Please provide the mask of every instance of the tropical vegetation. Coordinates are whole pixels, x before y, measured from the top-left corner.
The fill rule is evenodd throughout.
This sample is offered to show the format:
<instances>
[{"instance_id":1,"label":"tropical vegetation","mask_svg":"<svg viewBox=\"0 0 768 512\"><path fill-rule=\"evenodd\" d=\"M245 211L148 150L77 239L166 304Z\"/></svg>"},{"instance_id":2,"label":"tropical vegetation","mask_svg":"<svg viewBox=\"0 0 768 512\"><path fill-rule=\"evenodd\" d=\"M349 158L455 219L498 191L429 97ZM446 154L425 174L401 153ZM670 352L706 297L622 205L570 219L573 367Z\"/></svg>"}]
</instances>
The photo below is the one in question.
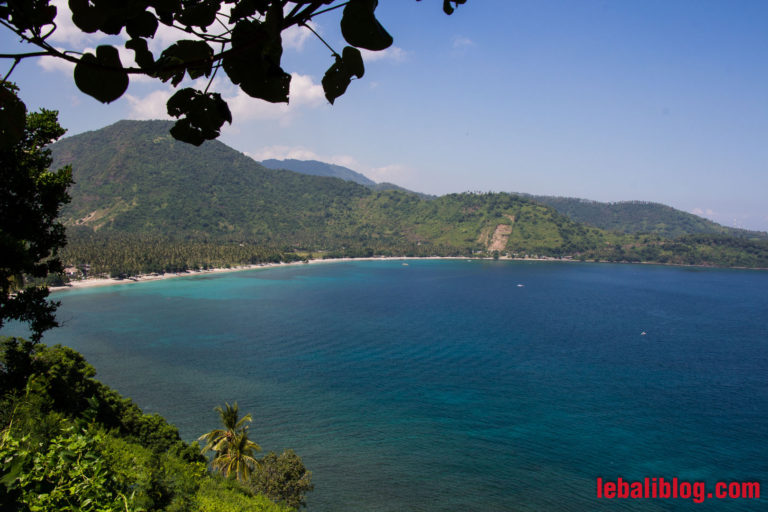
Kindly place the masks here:
<instances>
[{"instance_id":1,"label":"tropical vegetation","mask_svg":"<svg viewBox=\"0 0 768 512\"><path fill-rule=\"evenodd\" d=\"M250 478L236 462L235 452L245 453L256 444L242 436L242 429L231 438L227 431L217 442L223 463L214 458L211 473L197 443L188 444L180 438L178 430L158 415L145 415L134 403L95 379L95 369L74 349L61 346L50 347L17 338L2 338L0 342L0 506L1 510L122 511L175 511L230 512L246 510L264 512L286 512L302 505L310 476L298 457L293 467L301 468L282 480L261 476ZM269 475L283 467L270 456L261 461L248 460L247 464Z\"/></svg>"},{"instance_id":2,"label":"tropical vegetation","mask_svg":"<svg viewBox=\"0 0 768 512\"><path fill-rule=\"evenodd\" d=\"M690 213L678 210L663 204L645 201L625 201L609 203L566 197L524 195L524 196L551 207L575 221L610 231L635 234L655 234L666 239L672 239L687 235L709 234L730 236L749 239L768 239L768 233L724 226Z\"/></svg>"},{"instance_id":3,"label":"tropical vegetation","mask_svg":"<svg viewBox=\"0 0 768 512\"><path fill-rule=\"evenodd\" d=\"M170 124L162 121L122 121L105 128L64 139L51 146L55 165L72 165L75 183L71 188L72 201L61 212L70 240L62 255L67 266L79 275L103 274L121 276L306 259L312 257L427 256L543 257L587 260L768 267L768 241L764 234L730 229L662 205L589 203L577 200L548 200L509 193L466 193L432 197L397 189L384 190L335 178L265 168L248 157L215 140L198 147L181 144L166 134Z\"/></svg>"},{"instance_id":4,"label":"tropical vegetation","mask_svg":"<svg viewBox=\"0 0 768 512\"><path fill-rule=\"evenodd\" d=\"M71 181L70 167L50 172L51 156L46 146L65 132L58 124L56 112L44 110L29 114L16 96L14 87L4 82L0 86L0 171L3 183L0 194L0 328L7 320L26 322L33 339L0 338L0 509L8 511L222 511L288 511L303 503L303 493L295 505L276 504L259 491L255 481L242 483L228 477L234 473L227 465L223 476L212 474L197 445L183 442L177 430L158 415L145 415L133 402L94 379L95 371L78 352L63 346L48 347L39 342L44 331L55 326L55 304L47 300L48 290L38 282L47 281L63 268L57 253L65 243L64 227L57 219L61 206L68 201L67 188ZM242 453L253 447L240 436L230 444ZM296 486L286 481L285 496L292 497ZM21 118L21 126L7 120L14 116ZM235 475L243 474L235 464Z\"/></svg>"},{"instance_id":5,"label":"tropical vegetation","mask_svg":"<svg viewBox=\"0 0 768 512\"><path fill-rule=\"evenodd\" d=\"M28 113L16 94L16 87L6 82L0 82L0 194L0 328L8 319L29 323L32 339L40 339L42 333L56 325L53 313L55 306L47 301L48 290L30 283L28 277L42 279L63 269L57 253L65 243L64 227L57 217L63 204L68 201L67 188L71 182L71 169L66 166L51 172L51 152L46 146L61 137L66 131L57 123L57 112L43 109L35 113ZM19 117L21 124L5 125L4 120Z\"/></svg>"},{"instance_id":6,"label":"tropical vegetation","mask_svg":"<svg viewBox=\"0 0 768 512\"><path fill-rule=\"evenodd\" d=\"M242 483L248 480L257 462L254 456L255 452L261 451L261 447L248 438L248 425L252 420L250 413L240 418L238 404L235 402L233 406L226 402L224 407L216 406L215 411L219 414L223 428L216 429L201 436L198 440L206 443L202 449L202 453L214 451L213 468L219 471L225 476L233 476Z\"/></svg>"}]
</instances>

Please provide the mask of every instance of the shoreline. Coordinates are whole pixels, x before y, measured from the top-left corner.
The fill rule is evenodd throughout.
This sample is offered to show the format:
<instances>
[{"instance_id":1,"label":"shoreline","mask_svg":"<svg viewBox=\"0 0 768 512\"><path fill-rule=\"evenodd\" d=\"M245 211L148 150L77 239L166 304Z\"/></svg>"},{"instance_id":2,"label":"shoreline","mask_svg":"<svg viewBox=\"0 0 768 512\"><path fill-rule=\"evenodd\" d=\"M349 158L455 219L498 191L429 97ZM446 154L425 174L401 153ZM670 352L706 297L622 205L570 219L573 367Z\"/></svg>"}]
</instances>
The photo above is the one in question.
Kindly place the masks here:
<instances>
[{"instance_id":1,"label":"shoreline","mask_svg":"<svg viewBox=\"0 0 768 512\"><path fill-rule=\"evenodd\" d=\"M128 277L123 279L113 278L95 277L72 281L66 285L49 287L50 292L58 292L79 289L140 283L189 276L238 272L251 270L264 269L312 264L360 261L395 261L418 260L461 260L484 261L493 260L493 258L478 258L454 256L430 256L426 257L408 256L388 256L384 257L339 258L315 259L304 261L255 264L216 268L205 270L190 270L185 272L141 275ZM576 261L554 258L499 258L499 261L554 261L563 262Z\"/></svg>"},{"instance_id":2,"label":"shoreline","mask_svg":"<svg viewBox=\"0 0 768 512\"><path fill-rule=\"evenodd\" d=\"M49 287L50 292L55 292L86 288L120 285L162 280L188 276L227 273L301 265L337 262L364 261L388 261L411 260L446 259L473 259L477 260L481 258L449 257L377 257L313 259L305 261L254 264L229 267L220 267L204 270L191 270L177 273L149 274L128 277L123 279L113 278L95 277L72 281L66 285Z\"/></svg>"},{"instance_id":3,"label":"shoreline","mask_svg":"<svg viewBox=\"0 0 768 512\"><path fill-rule=\"evenodd\" d=\"M419 260L457 260L480 261L494 261L494 258L487 257L483 258L459 256L429 256L425 257L409 256L383 256L381 257L341 258L313 259L305 261L254 264L229 267L220 267L204 270L192 270L176 273L153 274L133 276L122 279L97 277L72 281L66 285L49 287L49 292L60 292L70 290L122 285L163 280L189 276L240 272L243 271L313 264L360 261L396 261ZM719 268L737 270L768 270L768 268L734 267L721 267L705 265L693 265L651 262L607 262L602 261L593 263L635 264L646 265L656 265L674 267L709 268ZM554 258L518 258L500 257L497 261L559 262L566 263L581 263L581 260Z\"/></svg>"}]
</instances>

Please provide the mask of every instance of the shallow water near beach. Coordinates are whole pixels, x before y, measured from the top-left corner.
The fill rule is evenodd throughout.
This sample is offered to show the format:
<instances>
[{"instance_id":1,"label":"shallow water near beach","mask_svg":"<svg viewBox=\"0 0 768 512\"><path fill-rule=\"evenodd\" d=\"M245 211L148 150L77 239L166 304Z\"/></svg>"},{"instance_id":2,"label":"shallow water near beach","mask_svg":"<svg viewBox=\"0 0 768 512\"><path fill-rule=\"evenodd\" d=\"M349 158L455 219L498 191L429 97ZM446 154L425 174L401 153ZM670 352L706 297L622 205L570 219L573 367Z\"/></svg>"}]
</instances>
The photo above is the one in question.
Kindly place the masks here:
<instances>
[{"instance_id":1,"label":"shallow water near beach","mask_svg":"<svg viewBox=\"0 0 768 512\"><path fill-rule=\"evenodd\" d=\"M767 272L574 263L410 260L407 266L398 261L331 263L211 275L62 292L59 316L64 326L44 336L46 344L63 343L80 350L97 369L99 378L150 412L158 412L178 427L188 441L217 426L214 406L230 400L254 417L250 436L267 450L296 449L312 472L316 489L308 497L312 512L383 511L757 510L765 501L743 500L597 500L596 479L661 477L706 482L710 492L717 481L759 481L768 486L768 276Z\"/></svg>"}]
</instances>

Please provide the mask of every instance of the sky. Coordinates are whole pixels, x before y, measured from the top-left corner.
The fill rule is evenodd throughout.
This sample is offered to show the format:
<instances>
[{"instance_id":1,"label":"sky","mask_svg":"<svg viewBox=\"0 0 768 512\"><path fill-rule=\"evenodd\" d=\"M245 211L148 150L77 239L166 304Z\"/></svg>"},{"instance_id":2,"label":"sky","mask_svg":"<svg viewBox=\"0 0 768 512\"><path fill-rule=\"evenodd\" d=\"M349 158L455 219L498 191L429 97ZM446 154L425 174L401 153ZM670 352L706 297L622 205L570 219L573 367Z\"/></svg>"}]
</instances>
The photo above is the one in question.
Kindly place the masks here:
<instances>
[{"instance_id":1,"label":"sky","mask_svg":"<svg viewBox=\"0 0 768 512\"><path fill-rule=\"evenodd\" d=\"M324 98L320 82L332 59L330 52L308 29L294 28L284 33L283 68L293 76L290 105L276 105L250 98L218 76L212 87L228 100L234 119L219 140L256 159L279 158L315 159L347 166L378 182L389 181L416 191L434 194L470 191L499 191L577 197L607 202L637 200L660 202L732 226L768 231L768 2L760 0L471 0L446 17L440 0L381 0L375 14L394 38L394 45L383 52L363 52L367 73L331 106ZM166 119L165 101L174 92L169 85L147 79L133 79L124 97L106 106L76 89L70 64L48 58L24 60L11 75L29 109L59 109L61 124L73 134L100 128L122 119ZM59 8L58 29L52 40L56 47L81 50L116 40L80 33L71 23L66 0L54 0ZM313 27L339 54L345 44L339 30L339 10L316 17ZM165 27L150 46L156 53L183 35ZM19 47L6 30L0 37L5 52ZM1 70L4 75L12 63L4 59Z\"/></svg>"}]
</instances>

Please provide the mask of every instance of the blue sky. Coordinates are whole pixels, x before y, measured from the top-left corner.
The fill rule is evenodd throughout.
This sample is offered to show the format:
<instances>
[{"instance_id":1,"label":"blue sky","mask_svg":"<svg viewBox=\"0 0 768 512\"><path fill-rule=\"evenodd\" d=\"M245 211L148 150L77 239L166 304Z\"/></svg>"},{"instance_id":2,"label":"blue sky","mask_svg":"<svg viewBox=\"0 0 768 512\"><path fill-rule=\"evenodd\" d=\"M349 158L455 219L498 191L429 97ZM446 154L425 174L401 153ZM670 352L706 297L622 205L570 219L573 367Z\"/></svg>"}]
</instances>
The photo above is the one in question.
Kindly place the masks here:
<instances>
[{"instance_id":1,"label":"blue sky","mask_svg":"<svg viewBox=\"0 0 768 512\"><path fill-rule=\"evenodd\" d=\"M768 2L761 0L509 0L470 0L449 17L443 14L439 0L381 0L376 16L396 39L393 48L366 57L366 75L331 107L323 97L319 81L332 60L327 49L306 30L293 30L285 36L284 69L294 74L291 105L276 106L246 97L222 80L214 85L229 101L235 119L220 140L257 159L288 158L317 159L345 165L379 181L389 181L419 191L437 194L467 191L503 191L580 197L602 201L643 200L660 202L731 225L768 231L768 11ZM134 80L125 96L107 107L77 91L68 65L42 59L25 61L12 73L28 106L59 109L61 122L72 134L99 128L124 118L164 118L169 88L163 84ZM96 46L101 40L67 29L72 24L62 20L56 46L79 49ZM316 28L339 52L344 45L338 29L338 13L330 13L316 19ZM167 30L157 35L157 48L179 36ZM14 41L3 33L0 43L10 49Z\"/></svg>"}]
</instances>

